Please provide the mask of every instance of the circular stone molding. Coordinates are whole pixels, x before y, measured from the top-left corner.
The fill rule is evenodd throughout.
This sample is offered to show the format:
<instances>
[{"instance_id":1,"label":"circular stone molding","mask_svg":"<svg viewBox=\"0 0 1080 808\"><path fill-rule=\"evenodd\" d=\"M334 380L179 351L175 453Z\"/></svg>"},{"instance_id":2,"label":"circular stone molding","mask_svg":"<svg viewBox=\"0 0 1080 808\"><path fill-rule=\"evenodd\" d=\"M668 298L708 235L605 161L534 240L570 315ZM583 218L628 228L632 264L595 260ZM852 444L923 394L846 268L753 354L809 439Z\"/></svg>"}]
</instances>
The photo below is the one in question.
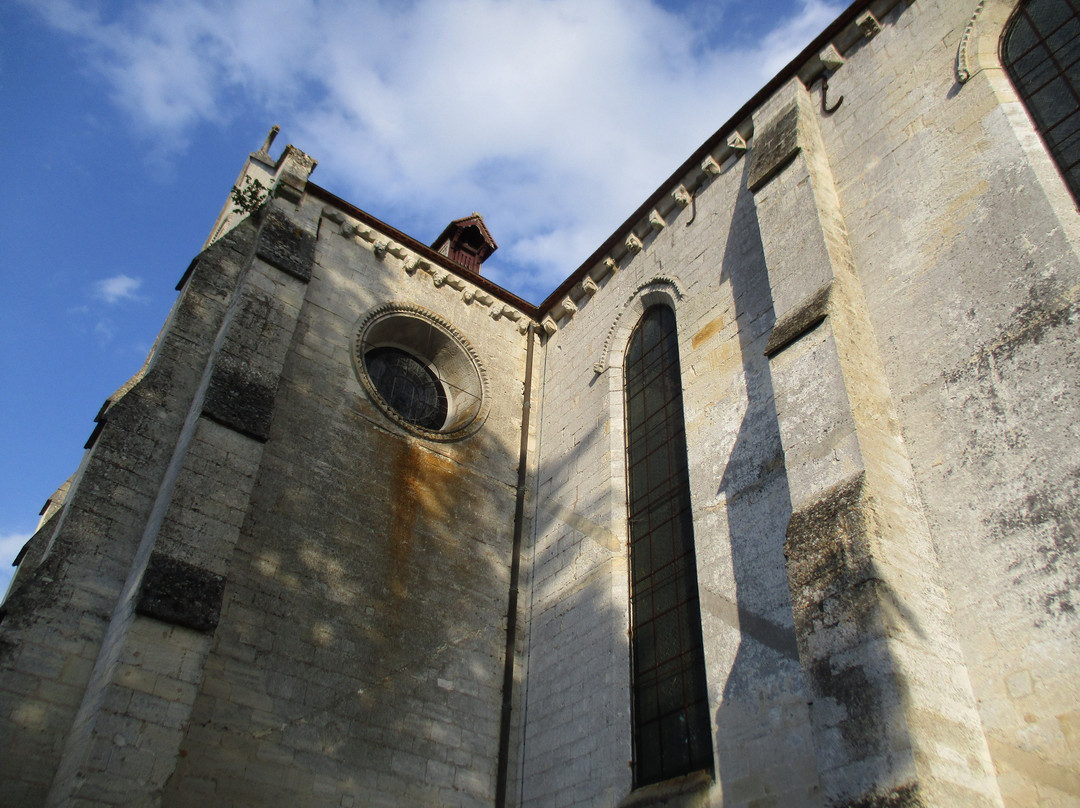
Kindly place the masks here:
<instances>
[{"instance_id":1,"label":"circular stone molding","mask_svg":"<svg viewBox=\"0 0 1080 808\"><path fill-rule=\"evenodd\" d=\"M437 315L418 306L403 304L386 304L371 311L359 324L353 352L356 373L370 400L388 417L407 432L432 440L453 441L472 435L482 426L487 415L488 403L486 374L475 351L453 325Z\"/></svg>"}]
</instances>

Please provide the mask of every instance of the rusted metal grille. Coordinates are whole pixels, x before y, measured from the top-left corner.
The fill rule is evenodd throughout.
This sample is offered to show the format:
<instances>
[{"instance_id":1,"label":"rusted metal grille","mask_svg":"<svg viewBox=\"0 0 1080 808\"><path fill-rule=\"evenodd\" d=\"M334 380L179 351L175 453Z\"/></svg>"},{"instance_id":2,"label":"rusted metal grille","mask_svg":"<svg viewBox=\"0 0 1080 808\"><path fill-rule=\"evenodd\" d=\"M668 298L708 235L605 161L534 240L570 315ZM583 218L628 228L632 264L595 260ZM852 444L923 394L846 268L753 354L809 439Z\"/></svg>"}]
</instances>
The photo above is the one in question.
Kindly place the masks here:
<instances>
[{"instance_id":1,"label":"rusted metal grille","mask_svg":"<svg viewBox=\"0 0 1080 808\"><path fill-rule=\"evenodd\" d=\"M712 747L701 631L678 348L674 314L667 306L655 306L647 310L631 335L626 356L626 414L629 493L635 785L641 786L712 766Z\"/></svg>"},{"instance_id":2,"label":"rusted metal grille","mask_svg":"<svg viewBox=\"0 0 1080 808\"><path fill-rule=\"evenodd\" d=\"M1080 203L1080 0L1030 0L1019 7L1003 36L1001 50L1002 62L1033 118L1037 128L1058 165L1075 199Z\"/></svg>"}]
</instances>

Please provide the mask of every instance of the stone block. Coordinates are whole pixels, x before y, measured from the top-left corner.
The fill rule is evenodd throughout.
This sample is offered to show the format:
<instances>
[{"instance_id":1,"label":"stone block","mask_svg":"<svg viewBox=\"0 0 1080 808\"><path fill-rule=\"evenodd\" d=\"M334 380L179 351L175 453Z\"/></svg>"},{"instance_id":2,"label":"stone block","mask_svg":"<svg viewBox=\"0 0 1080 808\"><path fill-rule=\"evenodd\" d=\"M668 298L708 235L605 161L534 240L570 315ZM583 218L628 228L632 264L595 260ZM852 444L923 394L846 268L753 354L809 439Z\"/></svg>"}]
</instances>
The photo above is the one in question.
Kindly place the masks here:
<instances>
[{"instance_id":1,"label":"stone block","mask_svg":"<svg viewBox=\"0 0 1080 808\"><path fill-rule=\"evenodd\" d=\"M276 208L272 207L267 210L259 236L257 255L268 263L305 282L310 281L315 252L315 238L303 227L295 223Z\"/></svg>"},{"instance_id":2,"label":"stone block","mask_svg":"<svg viewBox=\"0 0 1080 808\"><path fill-rule=\"evenodd\" d=\"M221 608L225 582L224 577L160 553L153 553L146 569L135 609L136 613L170 623L199 631L209 631L217 626Z\"/></svg>"}]
</instances>

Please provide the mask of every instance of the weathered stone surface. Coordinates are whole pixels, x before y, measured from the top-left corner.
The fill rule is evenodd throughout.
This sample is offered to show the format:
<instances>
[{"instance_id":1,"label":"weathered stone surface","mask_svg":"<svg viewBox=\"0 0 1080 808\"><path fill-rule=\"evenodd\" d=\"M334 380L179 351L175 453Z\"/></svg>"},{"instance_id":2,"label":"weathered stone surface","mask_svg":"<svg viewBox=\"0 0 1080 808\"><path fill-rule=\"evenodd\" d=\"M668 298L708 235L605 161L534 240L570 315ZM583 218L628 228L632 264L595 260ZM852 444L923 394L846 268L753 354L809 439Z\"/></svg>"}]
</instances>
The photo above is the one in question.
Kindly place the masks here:
<instances>
[{"instance_id":1,"label":"weathered stone surface","mask_svg":"<svg viewBox=\"0 0 1080 808\"><path fill-rule=\"evenodd\" d=\"M791 104L782 111L755 136L748 169L747 184L751 191L757 191L784 168L800 149L798 122L799 113L795 104Z\"/></svg>"},{"instance_id":2,"label":"weathered stone surface","mask_svg":"<svg viewBox=\"0 0 1080 808\"><path fill-rule=\"evenodd\" d=\"M880 32L866 40L855 24L811 50L837 49L829 95L846 101L834 114L821 115L815 63L779 82L738 127L754 136L745 158L719 135L593 259L591 282L577 274L556 299L577 295L575 316L550 319L559 308L520 311L493 286L459 276L436 254L306 182L314 161L297 153L252 158L244 174L285 191L268 200L265 225L223 210L207 248L191 267L152 363L110 401L84 465L23 553L0 627L0 803L18 805L491 805L502 785L513 806L691 804L868 808L1058 806L1078 800L1076 749L1080 748L1078 572L1080 365L1080 216L995 60L1009 2L985 2L977 22L961 3L876 4ZM647 307L671 306L677 325L714 766L680 781L634 789L623 374L626 339ZM435 442L401 428L370 400L354 369L356 332L367 311L389 304L422 306L461 332L489 379L490 416L462 440ZM536 345L525 486L517 481L527 322L548 323ZM524 492L518 611L509 614L515 509ZM951 70L961 36L980 61L961 86ZM654 209L664 223L628 252L625 239ZM516 626L512 687L502 688L509 620ZM499 757L503 704L510 706L510 749ZM139 615L144 594L171 622ZM210 602L221 602L215 630L207 627ZM327 223L357 222L358 239Z\"/></svg>"},{"instance_id":3,"label":"weathered stone surface","mask_svg":"<svg viewBox=\"0 0 1080 808\"><path fill-rule=\"evenodd\" d=\"M310 280L315 250L315 237L305 229L289 219L278 209L271 207L267 210L260 232L257 252L258 256L272 265L304 281Z\"/></svg>"},{"instance_id":4,"label":"weathered stone surface","mask_svg":"<svg viewBox=\"0 0 1080 808\"><path fill-rule=\"evenodd\" d=\"M832 286L830 282L821 287L798 307L790 311L775 323L764 350L766 356L771 357L780 352L790 344L818 326L828 314L829 302Z\"/></svg>"},{"instance_id":5,"label":"weathered stone surface","mask_svg":"<svg viewBox=\"0 0 1080 808\"><path fill-rule=\"evenodd\" d=\"M254 439L264 442L268 439L270 426L273 416L277 379L253 371L243 360L221 355L215 365L203 408L203 415Z\"/></svg>"},{"instance_id":6,"label":"weathered stone surface","mask_svg":"<svg viewBox=\"0 0 1080 808\"><path fill-rule=\"evenodd\" d=\"M138 598L135 604L135 613L200 631L210 631L217 626L220 613L225 582L224 578L209 571L159 553L153 553L145 571Z\"/></svg>"},{"instance_id":7,"label":"weathered stone surface","mask_svg":"<svg viewBox=\"0 0 1080 808\"><path fill-rule=\"evenodd\" d=\"M7 615L0 627L0 661L4 684L0 685L0 734L6 744L0 758L0 782L6 803L41 806L52 784L66 776L60 773L65 737L78 738L89 724L80 717L81 702L92 703L99 684L90 678L102 649L111 641L112 618L135 559L143 532L182 428L243 265L251 259L256 228L245 221L204 252L175 304L170 329L157 343L154 360L111 400L103 429L85 461L83 478L95 483L72 486L61 509L43 526L12 582L4 604ZM31 676L40 684L28 692L11 688L23 676ZM57 698L53 685L79 698Z\"/></svg>"}]
</instances>

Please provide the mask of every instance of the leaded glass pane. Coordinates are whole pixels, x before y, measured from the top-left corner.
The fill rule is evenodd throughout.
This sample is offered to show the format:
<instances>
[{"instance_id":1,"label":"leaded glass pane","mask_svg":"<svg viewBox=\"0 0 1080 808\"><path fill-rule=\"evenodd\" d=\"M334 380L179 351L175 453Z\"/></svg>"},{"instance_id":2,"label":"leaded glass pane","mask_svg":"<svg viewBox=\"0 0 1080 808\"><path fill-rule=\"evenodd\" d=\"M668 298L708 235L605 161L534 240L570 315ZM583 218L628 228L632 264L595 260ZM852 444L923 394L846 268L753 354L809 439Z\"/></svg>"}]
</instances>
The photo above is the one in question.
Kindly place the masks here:
<instances>
[{"instance_id":1,"label":"leaded glass pane","mask_svg":"<svg viewBox=\"0 0 1080 808\"><path fill-rule=\"evenodd\" d=\"M712 752L697 588L677 338L673 311L660 305L646 311L631 336L626 355L626 420L631 553L635 748L635 782L640 786L712 766Z\"/></svg>"},{"instance_id":2,"label":"leaded glass pane","mask_svg":"<svg viewBox=\"0 0 1080 808\"><path fill-rule=\"evenodd\" d=\"M1080 0L1029 0L1018 7L1003 36L1001 53L1004 66L1025 103L1075 198L1080 200L1080 173L1076 169L1080 162L1080 138L1072 136L1076 130L1075 119L1080 107Z\"/></svg>"},{"instance_id":3,"label":"leaded glass pane","mask_svg":"<svg viewBox=\"0 0 1080 808\"><path fill-rule=\"evenodd\" d=\"M386 403L408 422L415 425L434 430L440 429L446 421L448 406L446 395L442 385L435 373L425 364L407 352L393 347L380 347L367 352L365 359L366 368L373 384Z\"/></svg>"}]
</instances>

